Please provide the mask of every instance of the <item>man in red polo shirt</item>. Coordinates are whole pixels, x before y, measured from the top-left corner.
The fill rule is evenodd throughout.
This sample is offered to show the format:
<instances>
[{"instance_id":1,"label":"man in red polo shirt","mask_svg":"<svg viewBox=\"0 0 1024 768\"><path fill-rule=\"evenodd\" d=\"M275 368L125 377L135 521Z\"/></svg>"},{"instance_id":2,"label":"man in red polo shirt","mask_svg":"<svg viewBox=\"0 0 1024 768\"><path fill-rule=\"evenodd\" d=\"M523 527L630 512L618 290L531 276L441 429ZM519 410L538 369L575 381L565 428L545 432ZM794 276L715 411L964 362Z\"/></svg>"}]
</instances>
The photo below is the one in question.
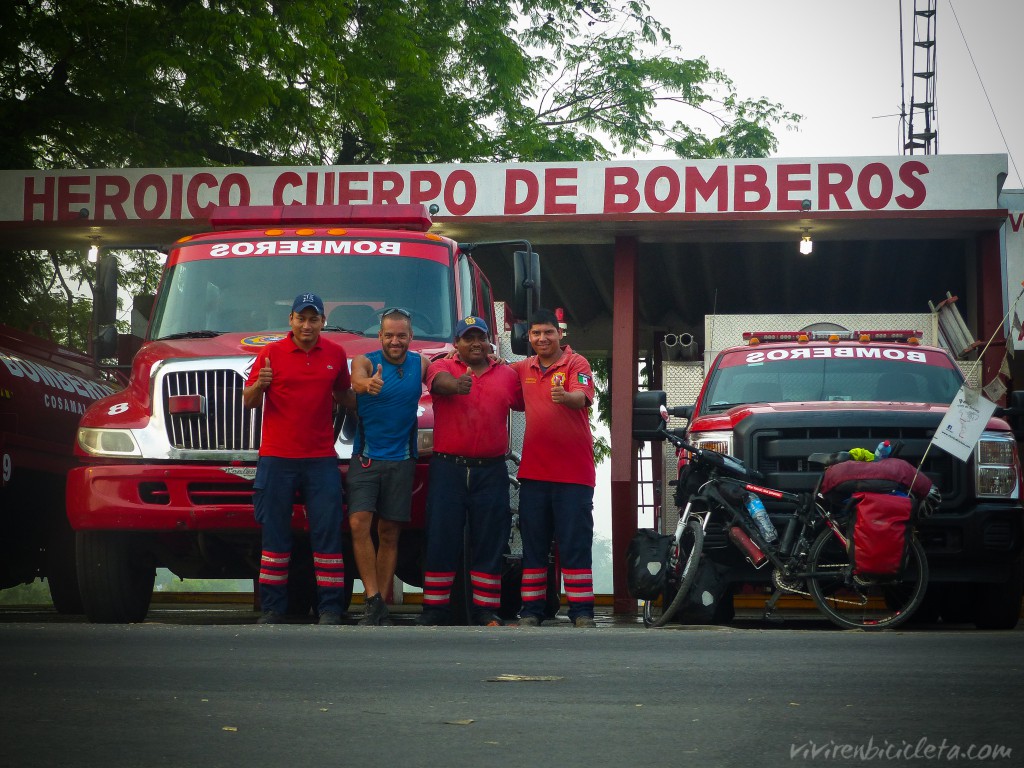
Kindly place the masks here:
<instances>
[{"instance_id":1,"label":"man in red polo shirt","mask_svg":"<svg viewBox=\"0 0 1024 768\"><path fill-rule=\"evenodd\" d=\"M529 320L529 340L536 355L511 365L521 379L526 413L526 424L520 469L519 520L523 544L522 606L519 626L538 626L544 619L547 571L552 538L556 540L571 622L577 627L595 627L592 567L594 465L593 442L588 410L594 398L593 374L586 358L561 345L562 331L557 317L550 310L540 309Z\"/></svg>"},{"instance_id":2,"label":"man in red polo shirt","mask_svg":"<svg viewBox=\"0 0 1024 768\"><path fill-rule=\"evenodd\" d=\"M242 393L245 406L252 409L263 403L262 436L254 488L255 517L262 527L262 551L259 586L263 614L259 623L282 623L287 607L287 583L292 541L291 523L296 489L302 489L308 518L318 593L319 624L340 625L344 591L344 569L341 534L342 516L342 490L334 437L332 413L334 400L349 408L355 406L345 348L320 336L325 319L323 301L313 293L296 296L289 316L290 332L286 338L268 345L256 357Z\"/></svg>"},{"instance_id":3,"label":"man in red polo shirt","mask_svg":"<svg viewBox=\"0 0 1024 768\"><path fill-rule=\"evenodd\" d=\"M469 316L458 322L455 333L456 357L437 360L428 367L426 382L433 396L434 424L434 450L430 463L430 479L427 504L427 545L423 601L424 609L417 623L425 625L451 624L450 596L468 524L470 542L468 555L473 607L472 622L486 627L503 624L496 613L500 605L502 559L510 536L511 517L506 457L509 440L508 426L510 409L523 410L523 400L518 378L510 368L490 359L489 329L484 319Z\"/></svg>"}]
</instances>

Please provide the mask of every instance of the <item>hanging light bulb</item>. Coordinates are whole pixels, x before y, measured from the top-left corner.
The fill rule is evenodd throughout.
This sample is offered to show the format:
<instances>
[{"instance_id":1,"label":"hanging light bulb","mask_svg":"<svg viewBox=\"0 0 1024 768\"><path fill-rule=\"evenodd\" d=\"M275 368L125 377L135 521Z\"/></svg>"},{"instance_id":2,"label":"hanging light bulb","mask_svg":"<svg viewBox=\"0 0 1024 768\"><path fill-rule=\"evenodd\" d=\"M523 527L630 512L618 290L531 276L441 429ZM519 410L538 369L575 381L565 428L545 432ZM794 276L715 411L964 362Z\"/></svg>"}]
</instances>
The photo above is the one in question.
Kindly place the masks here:
<instances>
[{"instance_id":1,"label":"hanging light bulb","mask_svg":"<svg viewBox=\"0 0 1024 768\"><path fill-rule=\"evenodd\" d=\"M809 228L803 228L803 234L799 246L799 252L803 255L810 255L813 250L813 242L809 233Z\"/></svg>"},{"instance_id":2,"label":"hanging light bulb","mask_svg":"<svg viewBox=\"0 0 1024 768\"><path fill-rule=\"evenodd\" d=\"M93 238L92 243L88 251L87 258L89 263L98 263L99 247L99 238Z\"/></svg>"}]
</instances>

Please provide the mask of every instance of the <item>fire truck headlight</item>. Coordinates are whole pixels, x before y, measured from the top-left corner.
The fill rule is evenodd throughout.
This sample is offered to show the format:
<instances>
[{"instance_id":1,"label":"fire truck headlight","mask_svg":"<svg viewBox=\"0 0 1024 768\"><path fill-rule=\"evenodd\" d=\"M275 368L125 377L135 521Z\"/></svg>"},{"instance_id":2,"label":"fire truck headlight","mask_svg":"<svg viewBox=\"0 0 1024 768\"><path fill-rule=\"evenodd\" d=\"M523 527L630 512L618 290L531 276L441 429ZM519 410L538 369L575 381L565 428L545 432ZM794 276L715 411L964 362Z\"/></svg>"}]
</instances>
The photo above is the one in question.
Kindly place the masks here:
<instances>
[{"instance_id":1,"label":"fire truck headlight","mask_svg":"<svg viewBox=\"0 0 1024 768\"><path fill-rule=\"evenodd\" d=\"M1018 473L1018 460L1015 441L1011 438L986 432L978 443L975 455L976 489L978 497L992 497L1017 498L1019 492L1017 483Z\"/></svg>"},{"instance_id":2,"label":"fire truck headlight","mask_svg":"<svg viewBox=\"0 0 1024 768\"><path fill-rule=\"evenodd\" d=\"M133 435L129 430L113 429L79 428L78 433L78 443L82 450L93 456L142 456L141 451Z\"/></svg>"},{"instance_id":3,"label":"fire truck headlight","mask_svg":"<svg viewBox=\"0 0 1024 768\"><path fill-rule=\"evenodd\" d=\"M431 455L433 452L433 429L419 429L417 433L417 450L420 457Z\"/></svg>"}]
</instances>

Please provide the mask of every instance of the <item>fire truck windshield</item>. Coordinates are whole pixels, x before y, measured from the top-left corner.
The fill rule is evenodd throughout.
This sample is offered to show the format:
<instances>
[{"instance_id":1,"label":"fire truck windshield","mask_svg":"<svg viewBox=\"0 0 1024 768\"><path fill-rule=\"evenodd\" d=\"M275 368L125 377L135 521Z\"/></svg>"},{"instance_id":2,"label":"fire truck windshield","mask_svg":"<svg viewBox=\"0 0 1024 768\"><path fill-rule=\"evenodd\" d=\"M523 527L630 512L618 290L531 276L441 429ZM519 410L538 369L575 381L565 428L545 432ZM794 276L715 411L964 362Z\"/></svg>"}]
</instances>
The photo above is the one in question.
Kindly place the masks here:
<instances>
[{"instance_id":1,"label":"fire truck windshield","mask_svg":"<svg viewBox=\"0 0 1024 768\"><path fill-rule=\"evenodd\" d=\"M454 313L450 272L444 263L422 258L347 255L254 257L250 258L204 259L177 262L165 275L150 330L150 339L231 333L287 332L291 303L297 294L312 291L323 297L327 318L325 330L344 330L367 336L376 336L382 309L400 306L411 313L415 338L448 341L453 337L452 317Z\"/></svg>"},{"instance_id":2,"label":"fire truck windshield","mask_svg":"<svg viewBox=\"0 0 1024 768\"><path fill-rule=\"evenodd\" d=\"M946 356L935 352L887 350L888 358L880 355L839 357L838 350L825 349L834 356L815 358L778 356L777 360L746 351L727 354L712 373L702 407L703 413L723 411L740 404L763 402L808 402L841 401L894 402L950 404L964 380Z\"/></svg>"}]
</instances>

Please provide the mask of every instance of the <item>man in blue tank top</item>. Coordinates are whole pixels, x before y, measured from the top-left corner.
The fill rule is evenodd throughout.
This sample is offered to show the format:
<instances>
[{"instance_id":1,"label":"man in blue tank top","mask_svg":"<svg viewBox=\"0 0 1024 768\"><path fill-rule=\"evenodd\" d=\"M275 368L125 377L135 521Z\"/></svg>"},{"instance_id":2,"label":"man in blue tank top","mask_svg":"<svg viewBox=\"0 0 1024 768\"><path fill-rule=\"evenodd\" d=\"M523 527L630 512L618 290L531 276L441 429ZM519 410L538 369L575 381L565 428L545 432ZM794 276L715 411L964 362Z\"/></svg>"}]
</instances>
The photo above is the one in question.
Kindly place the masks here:
<instances>
[{"instance_id":1,"label":"man in blue tank top","mask_svg":"<svg viewBox=\"0 0 1024 768\"><path fill-rule=\"evenodd\" d=\"M402 527L411 518L411 503L417 451L417 410L422 391L422 382L429 360L408 349L413 337L410 312L399 307L383 311L379 333L381 349L354 358L352 365L352 386L356 394L359 424L347 477L349 518L355 561L366 592L366 608L359 625L379 625L387 621L388 611L384 597L392 582L396 568L398 541ZM378 545L375 550L371 534L376 516Z\"/></svg>"}]
</instances>

